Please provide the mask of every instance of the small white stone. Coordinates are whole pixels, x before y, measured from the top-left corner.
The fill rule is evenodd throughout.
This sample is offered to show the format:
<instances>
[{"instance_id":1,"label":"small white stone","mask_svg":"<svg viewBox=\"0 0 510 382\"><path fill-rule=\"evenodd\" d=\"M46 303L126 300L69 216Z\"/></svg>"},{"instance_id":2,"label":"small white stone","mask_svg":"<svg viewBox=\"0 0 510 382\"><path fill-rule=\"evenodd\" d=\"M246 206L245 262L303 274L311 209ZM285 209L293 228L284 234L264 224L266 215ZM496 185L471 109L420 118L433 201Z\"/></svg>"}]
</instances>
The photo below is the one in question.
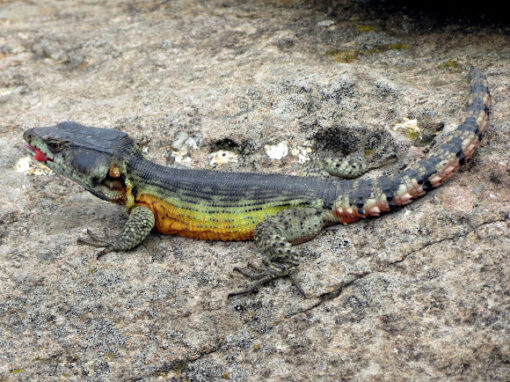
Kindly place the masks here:
<instances>
[{"instance_id":1,"label":"small white stone","mask_svg":"<svg viewBox=\"0 0 510 382\"><path fill-rule=\"evenodd\" d=\"M285 157L288 153L289 149L288 148L287 142L283 141L275 145L265 145L264 148L266 153L271 159L280 160Z\"/></svg>"},{"instance_id":2,"label":"small white stone","mask_svg":"<svg viewBox=\"0 0 510 382\"><path fill-rule=\"evenodd\" d=\"M329 19L321 21L316 24L319 27L327 27L334 24L335 22L332 20Z\"/></svg>"},{"instance_id":3,"label":"small white stone","mask_svg":"<svg viewBox=\"0 0 510 382\"><path fill-rule=\"evenodd\" d=\"M27 157L23 157L18 160L14 167L17 172L27 172L30 168L30 164L31 160L30 157L26 156Z\"/></svg>"}]
</instances>

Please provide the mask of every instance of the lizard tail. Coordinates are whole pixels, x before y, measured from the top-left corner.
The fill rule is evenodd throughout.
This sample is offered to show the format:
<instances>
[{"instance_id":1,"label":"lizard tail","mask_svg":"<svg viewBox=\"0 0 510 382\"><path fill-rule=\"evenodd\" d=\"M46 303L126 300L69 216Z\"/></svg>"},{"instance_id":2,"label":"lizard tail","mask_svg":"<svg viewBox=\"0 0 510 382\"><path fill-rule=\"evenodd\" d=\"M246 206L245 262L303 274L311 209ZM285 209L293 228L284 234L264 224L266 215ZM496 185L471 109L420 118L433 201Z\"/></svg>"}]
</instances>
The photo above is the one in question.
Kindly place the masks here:
<instances>
[{"instance_id":1,"label":"lizard tail","mask_svg":"<svg viewBox=\"0 0 510 382\"><path fill-rule=\"evenodd\" d=\"M389 176L383 176L374 180L369 179L365 180L361 179L353 182L345 191L340 193L334 204L333 217L343 223L350 223L362 218L381 215L380 213L390 211L393 207L405 205L424 194L428 191L439 186L453 175L473 154L489 124L490 96L486 77L477 69L473 68L471 72L471 102L467 109L467 116L465 120L450 136L446 141L435 146L426 158L419 161L400 172Z\"/></svg>"}]
</instances>

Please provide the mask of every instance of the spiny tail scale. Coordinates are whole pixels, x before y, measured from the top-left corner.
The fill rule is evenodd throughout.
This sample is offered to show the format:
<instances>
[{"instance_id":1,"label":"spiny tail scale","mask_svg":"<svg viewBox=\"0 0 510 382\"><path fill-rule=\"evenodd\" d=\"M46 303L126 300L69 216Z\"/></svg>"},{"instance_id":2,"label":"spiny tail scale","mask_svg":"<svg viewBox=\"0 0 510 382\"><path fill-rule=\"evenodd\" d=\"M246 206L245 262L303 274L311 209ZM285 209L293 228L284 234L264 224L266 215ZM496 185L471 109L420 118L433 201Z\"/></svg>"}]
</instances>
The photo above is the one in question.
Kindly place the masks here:
<instances>
[{"instance_id":1,"label":"spiny tail scale","mask_svg":"<svg viewBox=\"0 0 510 382\"><path fill-rule=\"evenodd\" d=\"M360 180L342 183L342 188L334 204L333 215L339 221L346 224L367 217L380 215L380 213L390 211L393 207L405 205L424 194L428 191L439 186L453 175L473 154L489 124L489 117L490 97L486 78L478 69L473 69L471 75L472 82L471 93L472 101L467 110L466 120L455 130L447 141L434 147L426 158L417 162L401 172L388 176L383 176L375 180Z\"/></svg>"}]
</instances>

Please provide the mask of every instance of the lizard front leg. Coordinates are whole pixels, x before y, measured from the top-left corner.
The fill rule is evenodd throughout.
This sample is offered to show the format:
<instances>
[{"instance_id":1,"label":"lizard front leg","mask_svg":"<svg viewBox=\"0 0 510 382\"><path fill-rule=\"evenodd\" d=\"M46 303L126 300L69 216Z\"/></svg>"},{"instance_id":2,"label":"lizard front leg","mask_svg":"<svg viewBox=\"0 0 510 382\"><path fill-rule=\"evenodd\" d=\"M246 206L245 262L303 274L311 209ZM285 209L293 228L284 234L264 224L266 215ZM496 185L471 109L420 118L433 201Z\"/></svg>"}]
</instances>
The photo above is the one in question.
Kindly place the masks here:
<instances>
[{"instance_id":1,"label":"lizard front leg","mask_svg":"<svg viewBox=\"0 0 510 382\"><path fill-rule=\"evenodd\" d=\"M305 293L293 277L294 272L299 264L299 258L297 252L292 248L292 244L302 243L311 239L317 235L325 225L324 211L316 208L288 208L268 218L256 226L254 234L255 244L269 257L264 262L265 268L256 267L250 264L244 269L234 267L235 271L250 279L255 280L250 287L229 294L229 297L256 292L260 286L281 277L289 277L301 294L306 297Z\"/></svg>"},{"instance_id":2,"label":"lizard front leg","mask_svg":"<svg viewBox=\"0 0 510 382\"><path fill-rule=\"evenodd\" d=\"M155 222L155 218L152 210L144 206L136 206L131 212L122 233L111 238L99 238L90 231L86 230L90 238L78 238L78 242L84 244L96 247L105 247L97 255L98 259L107 253L114 251L124 251L132 249L141 243L148 235L154 226Z\"/></svg>"}]
</instances>

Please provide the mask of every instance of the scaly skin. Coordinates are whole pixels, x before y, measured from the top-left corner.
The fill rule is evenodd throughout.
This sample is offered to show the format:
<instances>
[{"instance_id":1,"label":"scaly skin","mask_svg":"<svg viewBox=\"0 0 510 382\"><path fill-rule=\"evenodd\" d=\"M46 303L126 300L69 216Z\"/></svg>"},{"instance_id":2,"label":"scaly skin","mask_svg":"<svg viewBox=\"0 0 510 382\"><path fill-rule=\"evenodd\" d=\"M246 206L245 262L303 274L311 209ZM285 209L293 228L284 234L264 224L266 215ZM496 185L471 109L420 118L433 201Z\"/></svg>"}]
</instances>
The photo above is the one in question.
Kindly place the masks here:
<instances>
[{"instance_id":1,"label":"scaly skin","mask_svg":"<svg viewBox=\"0 0 510 382\"><path fill-rule=\"evenodd\" d=\"M79 239L83 243L104 248L97 257L109 252L130 250L142 242L153 228L162 234L176 234L192 238L214 240L243 240L254 239L257 245L268 257L262 269L250 265L247 269L234 269L255 282L248 288L230 295L250 293L269 281L284 276L291 276L300 262L292 244L304 242L314 237L327 225L353 222L361 218L376 216L408 203L439 185L452 176L465 161L471 157L488 125L490 101L486 78L475 68L472 72L472 99L465 122L456 129L445 142L432 148L428 157L391 176L382 176L377 179L339 180L328 177L314 176L301 177L268 174L232 173L204 170L180 169L162 166L145 159L131 138L119 131L89 127L68 121L51 127L42 127L26 130L24 137L36 158L58 173L69 177L100 198L126 206L130 217L121 235L108 239L101 239L89 232L90 239ZM363 155L357 153L345 161L324 160L329 173L350 178L360 175L375 166L363 162Z\"/></svg>"}]
</instances>

